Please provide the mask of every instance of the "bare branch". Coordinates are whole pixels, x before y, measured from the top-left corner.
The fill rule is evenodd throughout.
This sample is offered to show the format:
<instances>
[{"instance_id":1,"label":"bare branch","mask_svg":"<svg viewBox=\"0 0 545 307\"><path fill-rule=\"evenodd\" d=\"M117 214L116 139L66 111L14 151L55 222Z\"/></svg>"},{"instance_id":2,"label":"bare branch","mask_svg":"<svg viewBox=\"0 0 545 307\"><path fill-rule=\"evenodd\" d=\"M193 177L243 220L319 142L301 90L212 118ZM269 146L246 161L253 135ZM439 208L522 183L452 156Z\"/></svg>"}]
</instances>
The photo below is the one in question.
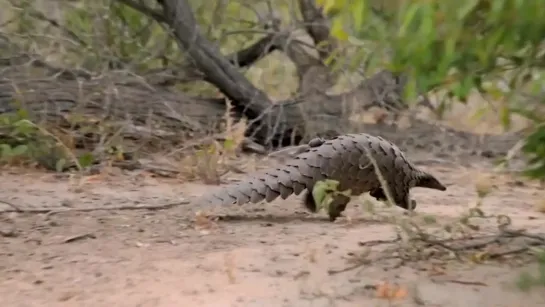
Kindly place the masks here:
<instances>
[{"instance_id":1,"label":"bare branch","mask_svg":"<svg viewBox=\"0 0 545 307\"><path fill-rule=\"evenodd\" d=\"M275 38L279 35L275 34L269 34L250 46L239 51L231 54L226 57L233 65L240 67L245 67L250 66L257 61L261 59L273 51L278 49L278 46L275 42Z\"/></svg>"},{"instance_id":2,"label":"bare branch","mask_svg":"<svg viewBox=\"0 0 545 307\"><path fill-rule=\"evenodd\" d=\"M289 125L286 122L286 115L278 112L271 112L273 104L266 94L251 84L220 52L216 46L209 41L202 35L189 5L186 0L161 0L167 22L172 29L180 47L185 50L193 61L195 66L206 76L206 80L215 86L227 97L231 100L234 108L241 114L258 123L258 127L254 126L255 137L263 144L270 144L274 139L288 137L286 130Z\"/></svg>"},{"instance_id":3,"label":"bare branch","mask_svg":"<svg viewBox=\"0 0 545 307\"><path fill-rule=\"evenodd\" d=\"M30 13L31 16L35 18L46 22L59 29L64 33L70 38L75 41L80 45L83 46L87 46L87 43L71 30L61 25L58 21L53 19L46 16L41 12L32 10Z\"/></svg>"},{"instance_id":4,"label":"bare branch","mask_svg":"<svg viewBox=\"0 0 545 307\"><path fill-rule=\"evenodd\" d=\"M311 0L299 0L299 7L303 16L305 29L314 44L305 42L299 31L285 30L281 29L279 20L272 24L272 28L279 33L276 40L278 48L284 51L297 68L299 83L298 93L304 97L323 94L325 90L333 86L335 82L335 77L324 63L336 46L336 41L329 36L329 28L327 20L319 9L315 7ZM274 21L274 14L272 5L268 0L269 14ZM316 49L318 52L318 56L314 55Z\"/></svg>"},{"instance_id":5,"label":"bare branch","mask_svg":"<svg viewBox=\"0 0 545 307\"><path fill-rule=\"evenodd\" d=\"M97 207L71 208L36 208L32 207L28 208L18 208L7 210L3 210L3 212L13 212L36 213L47 213L47 217L55 214L75 212L89 212L102 210L109 211L117 210L121 211L134 210L164 210L179 206L185 205L189 203L189 201L185 199L178 200L180 201L158 205L123 205L111 207L105 207L101 206Z\"/></svg>"},{"instance_id":6,"label":"bare branch","mask_svg":"<svg viewBox=\"0 0 545 307\"><path fill-rule=\"evenodd\" d=\"M322 12L321 8L316 8L314 0L298 0L299 6L307 33L311 36L322 60L326 60L337 46L337 43L335 39L331 38L329 23L327 19Z\"/></svg>"},{"instance_id":7,"label":"bare branch","mask_svg":"<svg viewBox=\"0 0 545 307\"><path fill-rule=\"evenodd\" d=\"M181 48L185 50L193 60L196 67L205 74L206 78L231 100L235 103L239 103L246 107L253 106L252 109L262 111L268 108L271 103L266 94L256 88L239 72L235 68L226 58L222 56L217 47L203 37L193 15L192 10L186 0L162 0L166 20L173 30L175 36Z\"/></svg>"},{"instance_id":8,"label":"bare branch","mask_svg":"<svg viewBox=\"0 0 545 307\"><path fill-rule=\"evenodd\" d=\"M277 49L276 45L272 43L275 36L276 35L270 34L259 40L254 44L244 49L229 55L226 58L234 65L241 67L249 66L271 52ZM191 64L181 69L185 72L180 75L169 68L153 74L153 79L156 81L151 84L164 85L172 85L178 82L203 79L203 76L206 80L207 73L202 73ZM136 2L136 0L117 0L120 2L136 10L160 23L168 23L164 13L149 7L141 2ZM158 1L159 4L163 4L163 1ZM190 6L186 6L189 10ZM191 12L188 13L192 16ZM191 20L194 22L194 18Z\"/></svg>"},{"instance_id":9,"label":"bare branch","mask_svg":"<svg viewBox=\"0 0 545 307\"><path fill-rule=\"evenodd\" d=\"M147 72L143 75L147 82L152 85L161 86L172 86L178 83L189 82L199 80L204 80L209 81L205 74L199 71L192 63L180 68L162 68ZM262 38L250 46L239 51L226 56L227 60L232 64L238 67L245 67L253 65L257 61L278 48L274 42L275 35L271 34Z\"/></svg>"}]
</instances>

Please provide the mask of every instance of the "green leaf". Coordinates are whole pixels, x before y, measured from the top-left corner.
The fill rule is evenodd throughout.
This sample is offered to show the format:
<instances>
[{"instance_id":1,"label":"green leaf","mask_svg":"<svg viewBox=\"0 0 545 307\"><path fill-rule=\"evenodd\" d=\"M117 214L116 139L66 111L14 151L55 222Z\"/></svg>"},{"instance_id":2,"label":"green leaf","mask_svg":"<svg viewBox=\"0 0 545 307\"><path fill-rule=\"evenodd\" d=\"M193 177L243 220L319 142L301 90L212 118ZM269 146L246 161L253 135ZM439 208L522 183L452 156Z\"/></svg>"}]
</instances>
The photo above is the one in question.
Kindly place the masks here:
<instances>
[{"instance_id":1,"label":"green leaf","mask_svg":"<svg viewBox=\"0 0 545 307\"><path fill-rule=\"evenodd\" d=\"M2 158L7 157L11 157L12 155L12 149L10 145L8 144L0 144L0 153L2 157Z\"/></svg>"},{"instance_id":2,"label":"green leaf","mask_svg":"<svg viewBox=\"0 0 545 307\"><path fill-rule=\"evenodd\" d=\"M434 16L433 9L428 5L422 5L421 18L420 26L419 30L420 34L419 36L423 38L428 42L426 45L430 45L431 41L435 39L435 33Z\"/></svg>"},{"instance_id":3,"label":"green leaf","mask_svg":"<svg viewBox=\"0 0 545 307\"><path fill-rule=\"evenodd\" d=\"M331 34L338 39L342 41L344 41L348 40L349 35L345 32L342 19L336 18L338 19L334 19L332 25L331 30Z\"/></svg>"},{"instance_id":4,"label":"green leaf","mask_svg":"<svg viewBox=\"0 0 545 307\"><path fill-rule=\"evenodd\" d=\"M19 109L17 112L17 116L21 119L28 119L29 115L28 116L28 111L24 109Z\"/></svg>"},{"instance_id":5,"label":"green leaf","mask_svg":"<svg viewBox=\"0 0 545 307\"><path fill-rule=\"evenodd\" d=\"M412 100L417 97L417 82L416 78L409 78L404 90L404 97L408 100Z\"/></svg>"},{"instance_id":6,"label":"green leaf","mask_svg":"<svg viewBox=\"0 0 545 307\"><path fill-rule=\"evenodd\" d=\"M479 4L480 0L467 0L465 1L461 1L462 6L458 9L457 14L458 19L461 20L465 19L470 12Z\"/></svg>"},{"instance_id":7,"label":"green leaf","mask_svg":"<svg viewBox=\"0 0 545 307\"><path fill-rule=\"evenodd\" d=\"M326 198L327 194L327 190L325 188L323 184L321 184L317 183L313 188L312 193L316 206L321 208L323 203Z\"/></svg>"},{"instance_id":8,"label":"green leaf","mask_svg":"<svg viewBox=\"0 0 545 307\"><path fill-rule=\"evenodd\" d=\"M13 156L22 156L28 153L28 146L24 144L21 144L12 149L11 154Z\"/></svg>"},{"instance_id":9,"label":"green leaf","mask_svg":"<svg viewBox=\"0 0 545 307\"><path fill-rule=\"evenodd\" d=\"M327 180L318 181L314 186L312 191L312 195L316 204L317 209L323 209L327 210L330 204L333 199L333 194L337 193L337 190L339 183L338 181L329 179L325 179Z\"/></svg>"},{"instance_id":10,"label":"green leaf","mask_svg":"<svg viewBox=\"0 0 545 307\"><path fill-rule=\"evenodd\" d=\"M351 9L353 13L352 15L354 26L357 29L363 27L364 23L364 19L367 14L367 1L359 0L361 1L357 1L353 2Z\"/></svg>"},{"instance_id":11,"label":"green leaf","mask_svg":"<svg viewBox=\"0 0 545 307\"><path fill-rule=\"evenodd\" d=\"M463 101L464 102L466 102L469 95L473 88L473 80L472 78L468 76L463 79L454 87L453 92L457 98Z\"/></svg>"},{"instance_id":12,"label":"green leaf","mask_svg":"<svg viewBox=\"0 0 545 307\"><path fill-rule=\"evenodd\" d=\"M231 151L235 149L236 147L235 141L227 138L224 142L223 145L224 149L228 151Z\"/></svg>"},{"instance_id":13,"label":"green leaf","mask_svg":"<svg viewBox=\"0 0 545 307\"><path fill-rule=\"evenodd\" d=\"M406 37L408 32L409 32L409 28L411 24L414 20L417 13L420 7L417 5L411 5L408 10L403 15L403 21L399 29L398 33L398 37Z\"/></svg>"},{"instance_id":14,"label":"green leaf","mask_svg":"<svg viewBox=\"0 0 545 307\"><path fill-rule=\"evenodd\" d=\"M510 129L511 127L511 113L509 107L505 105L502 105L500 108L500 120L504 129Z\"/></svg>"},{"instance_id":15,"label":"green leaf","mask_svg":"<svg viewBox=\"0 0 545 307\"><path fill-rule=\"evenodd\" d=\"M85 168L91 166L95 160L93 155L89 152L82 154L78 159L78 161L81 167Z\"/></svg>"},{"instance_id":16,"label":"green leaf","mask_svg":"<svg viewBox=\"0 0 545 307\"><path fill-rule=\"evenodd\" d=\"M26 136L30 135L36 131L36 126L32 122L27 119L22 119L17 121L13 124L15 128L15 134L19 134L26 135Z\"/></svg>"}]
</instances>

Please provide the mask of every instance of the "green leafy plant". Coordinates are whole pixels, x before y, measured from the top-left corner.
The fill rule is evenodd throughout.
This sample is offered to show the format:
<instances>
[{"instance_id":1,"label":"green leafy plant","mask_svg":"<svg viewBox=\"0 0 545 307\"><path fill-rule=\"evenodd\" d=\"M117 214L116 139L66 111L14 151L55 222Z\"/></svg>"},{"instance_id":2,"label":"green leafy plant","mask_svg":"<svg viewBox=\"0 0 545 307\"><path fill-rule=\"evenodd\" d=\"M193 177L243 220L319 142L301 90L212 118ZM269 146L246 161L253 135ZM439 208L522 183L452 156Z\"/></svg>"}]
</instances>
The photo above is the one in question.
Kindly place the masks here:
<instances>
[{"instance_id":1,"label":"green leafy plant","mask_svg":"<svg viewBox=\"0 0 545 307\"><path fill-rule=\"evenodd\" d=\"M521 115L534 123L533 128L522 151L530 156L530 166L526 174L534 178L545 178L544 121L545 100L543 100L545 57L544 42L545 20L538 14L545 9L545 2L502 0L495 1L483 0L409 1L397 0L382 1L364 0L353 1L339 0L316 0L332 18L333 34L339 39L361 46L359 53L366 55L353 57L362 59L370 70L386 67L395 73L403 74L407 80L405 97L411 102L419 92L435 92L446 94L438 107L439 117L453 101L451 97L465 104L470 95L479 94L489 101L494 101L499 119L506 129L511 126L511 117L515 114ZM361 61L353 66L361 68Z\"/></svg>"},{"instance_id":2,"label":"green leafy plant","mask_svg":"<svg viewBox=\"0 0 545 307\"><path fill-rule=\"evenodd\" d=\"M525 144L522 149L529 157L529 166L525 173L530 177L538 179L542 179L545 178L545 122L537 127L526 139Z\"/></svg>"},{"instance_id":3,"label":"green leafy plant","mask_svg":"<svg viewBox=\"0 0 545 307\"><path fill-rule=\"evenodd\" d=\"M19 110L18 112L14 113L0 115L0 161L4 163L13 163L16 161L21 161L28 160L32 154L31 151L35 148L34 143L36 143L36 137L39 132L31 122L27 120L27 113L23 110Z\"/></svg>"},{"instance_id":4,"label":"green leafy plant","mask_svg":"<svg viewBox=\"0 0 545 307\"><path fill-rule=\"evenodd\" d=\"M77 41L81 45L71 51L76 57L72 58L76 61L83 61L84 66L90 69L103 69L105 64L114 69L130 67L136 70L154 68L162 65L162 60L157 55L158 47L164 50L164 56L180 56L175 52L174 43L163 29L154 20L127 6L118 1L102 0L82 5L67 6L64 11L64 26L71 30L72 36L77 37ZM83 49L85 53L81 54Z\"/></svg>"},{"instance_id":5,"label":"green leafy plant","mask_svg":"<svg viewBox=\"0 0 545 307\"><path fill-rule=\"evenodd\" d=\"M350 189L343 191L338 191L339 182L335 180L327 179L322 181L318 181L313 188L312 195L315 201L318 210L323 210L328 211L329 207L333 200L336 195L342 195L350 197L351 193Z\"/></svg>"},{"instance_id":6,"label":"green leafy plant","mask_svg":"<svg viewBox=\"0 0 545 307\"><path fill-rule=\"evenodd\" d=\"M524 290L522 291L527 291L536 286L545 287L545 250L540 248L533 248L532 251L536 257L538 261L538 266L537 273L533 274L526 272L521 273L516 283L519 289Z\"/></svg>"},{"instance_id":7,"label":"green leafy plant","mask_svg":"<svg viewBox=\"0 0 545 307\"><path fill-rule=\"evenodd\" d=\"M63 171L71 165L75 165L80 170L93 164L94 158L91 153L83 153L78 157L55 135L31 121L26 111L21 108L17 112L11 113L5 113L0 115L0 163L6 164L23 163L36 163L50 170ZM19 105L16 101L14 104Z\"/></svg>"}]
</instances>

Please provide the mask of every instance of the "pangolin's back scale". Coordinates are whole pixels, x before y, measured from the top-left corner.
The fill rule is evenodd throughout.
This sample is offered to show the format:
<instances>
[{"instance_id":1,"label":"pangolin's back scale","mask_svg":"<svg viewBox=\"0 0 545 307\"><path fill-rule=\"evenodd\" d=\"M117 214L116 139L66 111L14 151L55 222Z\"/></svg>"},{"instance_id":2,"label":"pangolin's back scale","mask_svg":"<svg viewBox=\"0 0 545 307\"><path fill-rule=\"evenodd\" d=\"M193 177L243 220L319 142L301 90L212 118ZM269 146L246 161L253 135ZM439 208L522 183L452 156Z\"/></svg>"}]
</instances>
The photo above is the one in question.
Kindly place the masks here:
<instances>
[{"instance_id":1,"label":"pangolin's back scale","mask_svg":"<svg viewBox=\"0 0 545 307\"><path fill-rule=\"evenodd\" d=\"M259 171L249 175L243 180L220 188L216 191L205 194L196 200L196 204L209 205L220 205L254 203L264 200L269 203L279 197L285 199L292 194L298 195L305 190L311 190L316 182L325 179L331 179L339 181L339 190L351 189L352 195L358 195L381 187L372 163L368 157L367 152L373 157L392 194L406 196L409 188L415 186L413 182L419 175L424 174L413 165L396 145L380 137L361 133L341 135L317 145L312 146L288 161L280 167Z\"/></svg>"}]
</instances>

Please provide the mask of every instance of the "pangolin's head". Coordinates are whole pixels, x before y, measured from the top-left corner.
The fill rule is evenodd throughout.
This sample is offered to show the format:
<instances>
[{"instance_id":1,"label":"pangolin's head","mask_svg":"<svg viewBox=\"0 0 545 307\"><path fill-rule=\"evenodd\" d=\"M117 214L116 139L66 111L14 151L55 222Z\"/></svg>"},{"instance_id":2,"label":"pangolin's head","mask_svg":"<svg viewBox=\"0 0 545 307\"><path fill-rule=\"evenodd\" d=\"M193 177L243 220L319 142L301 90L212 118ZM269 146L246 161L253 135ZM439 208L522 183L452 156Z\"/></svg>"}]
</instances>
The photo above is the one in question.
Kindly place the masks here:
<instances>
[{"instance_id":1,"label":"pangolin's head","mask_svg":"<svg viewBox=\"0 0 545 307\"><path fill-rule=\"evenodd\" d=\"M439 180L432 175L428 173L424 172L420 172L416 179L415 186L416 187L420 187L433 189L437 190L444 191L448 188L442 184Z\"/></svg>"}]
</instances>

